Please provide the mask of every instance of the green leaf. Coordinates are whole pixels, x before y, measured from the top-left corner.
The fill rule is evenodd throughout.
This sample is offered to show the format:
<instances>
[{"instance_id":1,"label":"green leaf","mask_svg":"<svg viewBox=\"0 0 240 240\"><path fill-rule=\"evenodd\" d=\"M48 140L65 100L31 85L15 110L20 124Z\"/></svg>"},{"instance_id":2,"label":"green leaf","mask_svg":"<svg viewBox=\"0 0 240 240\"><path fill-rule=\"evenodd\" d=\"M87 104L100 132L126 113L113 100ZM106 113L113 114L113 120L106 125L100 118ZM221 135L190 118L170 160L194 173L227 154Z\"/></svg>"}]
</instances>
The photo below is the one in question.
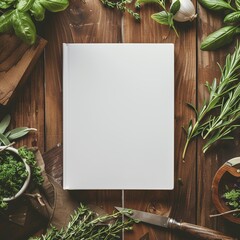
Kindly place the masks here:
<instances>
[{"instance_id":1,"label":"green leaf","mask_svg":"<svg viewBox=\"0 0 240 240\"><path fill-rule=\"evenodd\" d=\"M240 11L236 11L238 12L234 12L227 15L226 16L224 19L224 22L227 23L234 23L240 21Z\"/></svg>"},{"instance_id":2,"label":"green leaf","mask_svg":"<svg viewBox=\"0 0 240 240\"><path fill-rule=\"evenodd\" d=\"M40 4L48 10L52 12L57 12L65 10L69 5L69 1L67 0L39 0Z\"/></svg>"},{"instance_id":3,"label":"green leaf","mask_svg":"<svg viewBox=\"0 0 240 240\"><path fill-rule=\"evenodd\" d=\"M0 123L0 133L4 133L8 126L9 126L11 119L10 115L9 114L5 116Z\"/></svg>"},{"instance_id":4,"label":"green leaf","mask_svg":"<svg viewBox=\"0 0 240 240\"><path fill-rule=\"evenodd\" d=\"M205 50L209 51L211 50L215 50L228 44L230 44L233 40L233 38L237 32L237 26L226 26L210 34L209 36L205 38L201 44L201 50Z\"/></svg>"},{"instance_id":5,"label":"green leaf","mask_svg":"<svg viewBox=\"0 0 240 240\"><path fill-rule=\"evenodd\" d=\"M30 132L31 131L35 131L37 130L33 128L23 127L18 127L20 128L16 128L12 130L5 134L7 135L9 140L12 140L23 137L24 136Z\"/></svg>"},{"instance_id":6,"label":"green leaf","mask_svg":"<svg viewBox=\"0 0 240 240\"><path fill-rule=\"evenodd\" d=\"M198 117L198 112L195 106L190 103L187 103L187 106L194 110L195 113Z\"/></svg>"},{"instance_id":7,"label":"green leaf","mask_svg":"<svg viewBox=\"0 0 240 240\"><path fill-rule=\"evenodd\" d=\"M237 10L240 10L240 0L235 0L235 3Z\"/></svg>"},{"instance_id":8,"label":"green leaf","mask_svg":"<svg viewBox=\"0 0 240 240\"><path fill-rule=\"evenodd\" d=\"M190 136L192 131L193 125L192 120L189 121L189 122L187 134L189 135L187 136Z\"/></svg>"},{"instance_id":9,"label":"green leaf","mask_svg":"<svg viewBox=\"0 0 240 240\"><path fill-rule=\"evenodd\" d=\"M12 20L13 10L11 10L6 12L0 16L0 33L10 32L11 31L13 27L12 26Z\"/></svg>"},{"instance_id":10,"label":"green leaf","mask_svg":"<svg viewBox=\"0 0 240 240\"><path fill-rule=\"evenodd\" d=\"M136 4L139 5L143 3L143 4L154 3L158 3L158 5L160 1L158 0L137 0L135 4L136 6Z\"/></svg>"},{"instance_id":11,"label":"green leaf","mask_svg":"<svg viewBox=\"0 0 240 240\"><path fill-rule=\"evenodd\" d=\"M179 10L181 5L180 0L176 0L171 6L170 11L174 16Z\"/></svg>"},{"instance_id":12,"label":"green leaf","mask_svg":"<svg viewBox=\"0 0 240 240\"><path fill-rule=\"evenodd\" d=\"M26 43L31 45L35 43L36 39L36 29L34 24L30 16L27 12L23 12L16 10L13 15L13 20L12 18L13 26L14 30L16 35Z\"/></svg>"},{"instance_id":13,"label":"green leaf","mask_svg":"<svg viewBox=\"0 0 240 240\"><path fill-rule=\"evenodd\" d=\"M235 10L230 4L223 0L198 0L198 1L201 5L207 9L215 11L220 11L229 9L235 11Z\"/></svg>"},{"instance_id":14,"label":"green leaf","mask_svg":"<svg viewBox=\"0 0 240 240\"><path fill-rule=\"evenodd\" d=\"M30 10L36 21L43 21L45 17L45 8L40 4L39 0L35 0Z\"/></svg>"},{"instance_id":15,"label":"green leaf","mask_svg":"<svg viewBox=\"0 0 240 240\"><path fill-rule=\"evenodd\" d=\"M151 15L151 18L157 22L164 25L169 25L169 14L167 13L168 12L162 11L158 13L156 13Z\"/></svg>"},{"instance_id":16,"label":"green leaf","mask_svg":"<svg viewBox=\"0 0 240 240\"><path fill-rule=\"evenodd\" d=\"M13 6L16 1L17 0L1 0L0 3L0 9L6 9L12 6Z\"/></svg>"},{"instance_id":17,"label":"green leaf","mask_svg":"<svg viewBox=\"0 0 240 240\"><path fill-rule=\"evenodd\" d=\"M10 143L10 142L1 132L0 134L0 142L1 142L5 145L9 145Z\"/></svg>"},{"instance_id":18,"label":"green leaf","mask_svg":"<svg viewBox=\"0 0 240 240\"><path fill-rule=\"evenodd\" d=\"M29 10L33 4L35 0L19 0L17 5L16 8L20 11L25 12Z\"/></svg>"}]
</instances>

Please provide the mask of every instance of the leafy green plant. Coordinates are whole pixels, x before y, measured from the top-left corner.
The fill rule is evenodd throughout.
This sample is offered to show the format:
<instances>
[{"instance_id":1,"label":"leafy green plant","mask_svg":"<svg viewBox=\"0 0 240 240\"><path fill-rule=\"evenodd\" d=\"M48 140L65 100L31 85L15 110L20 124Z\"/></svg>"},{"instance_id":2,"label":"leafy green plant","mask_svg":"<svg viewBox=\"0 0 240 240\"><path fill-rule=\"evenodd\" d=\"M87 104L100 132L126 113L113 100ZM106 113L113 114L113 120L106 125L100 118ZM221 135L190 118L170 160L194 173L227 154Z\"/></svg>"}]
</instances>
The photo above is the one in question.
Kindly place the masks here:
<instances>
[{"instance_id":1,"label":"leafy green plant","mask_svg":"<svg viewBox=\"0 0 240 240\"><path fill-rule=\"evenodd\" d=\"M109 215L100 216L90 210L84 205L80 204L80 206L71 217L71 220L68 225L65 229L57 230L53 225L49 228L46 234L39 237L28 239L31 240L62 240L60 239L69 240L79 240L77 239L91 240L95 239L100 240L111 240L120 239L120 235L123 230L132 230L132 226L135 221L129 218L127 221L122 221L122 215L126 211L128 214L131 213L130 210L125 210L122 212L115 212Z\"/></svg>"},{"instance_id":2,"label":"leafy green plant","mask_svg":"<svg viewBox=\"0 0 240 240\"><path fill-rule=\"evenodd\" d=\"M1 0L0 5L0 11L2 14L0 17L0 33L2 33L14 31L16 35L26 43L31 45L35 43L36 39L36 28L32 17L37 21L43 21L45 16L45 10L53 12L57 12L65 10L69 4L68 0Z\"/></svg>"},{"instance_id":3,"label":"leafy green plant","mask_svg":"<svg viewBox=\"0 0 240 240\"><path fill-rule=\"evenodd\" d=\"M6 209L8 206L7 202L4 202L3 199L6 198L13 197L22 187L28 175L28 173L24 164L22 160L15 154L7 150L0 152L0 209Z\"/></svg>"},{"instance_id":4,"label":"leafy green plant","mask_svg":"<svg viewBox=\"0 0 240 240\"><path fill-rule=\"evenodd\" d=\"M229 189L228 185L227 187L226 185L226 191L223 195L222 197L224 200L226 204L226 205L230 207L230 209L235 210L240 210L240 189L237 185L233 188ZM234 213L233 213L235 217L240 217L240 213L238 212Z\"/></svg>"},{"instance_id":5,"label":"leafy green plant","mask_svg":"<svg viewBox=\"0 0 240 240\"><path fill-rule=\"evenodd\" d=\"M205 8L209 10L214 11L221 12L223 17L223 22L228 25L223 27L212 33L204 39L202 43L201 44L201 50L208 50L206 51L216 50L226 45L230 44L233 40L235 35L236 35L240 33L240 26L239 28L240 20L240 1L238 0L233 1L217 0L198 0L199 3Z\"/></svg>"},{"instance_id":6,"label":"leafy green plant","mask_svg":"<svg viewBox=\"0 0 240 240\"><path fill-rule=\"evenodd\" d=\"M115 8L121 11L122 12L127 12L131 15L138 21L140 20L140 16L139 13L135 12L127 6L133 1L131 0L122 0L116 1L104 0L100 0L103 4L105 6L113 9Z\"/></svg>"},{"instance_id":7,"label":"leafy green plant","mask_svg":"<svg viewBox=\"0 0 240 240\"><path fill-rule=\"evenodd\" d=\"M236 129L239 125L234 123L240 118L240 83L237 81L239 76L240 62L240 47L238 43L233 54L227 56L224 68L220 67L221 73L221 77L218 84L216 77L211 84L208 82L205 84L208 90L209 94L209 99L204 101L203 106L198 110L190 104L188 105L196 112L196 121L190 120L187 129L185 130L187 137L185 145L182 156L183 160L185 157L186 151L191 140L200 134L205 140L208 136L208 140L203 149L205 153L216 141L226 139L224 140L233 139L230 135L231 132ZM218 109L217 113L213 114L213 110L216 112Z\"/></svg>"},{"instance_id":8,"label":"leafy green plant","mask_svg":"<svg viewBox=\"0 0 240 240\"><path fill-rule=\"evenodd\" d=\"M9 115L7 115L1 120L0 125L0 145L8 145L14 140L22 137L26 135L31 131L36 131L36 129L34 128L23 127L19 127L14 129L12 129L8 131L7 130L9 126L11 121L11 116Z\"/></svg>"}]
</instances>

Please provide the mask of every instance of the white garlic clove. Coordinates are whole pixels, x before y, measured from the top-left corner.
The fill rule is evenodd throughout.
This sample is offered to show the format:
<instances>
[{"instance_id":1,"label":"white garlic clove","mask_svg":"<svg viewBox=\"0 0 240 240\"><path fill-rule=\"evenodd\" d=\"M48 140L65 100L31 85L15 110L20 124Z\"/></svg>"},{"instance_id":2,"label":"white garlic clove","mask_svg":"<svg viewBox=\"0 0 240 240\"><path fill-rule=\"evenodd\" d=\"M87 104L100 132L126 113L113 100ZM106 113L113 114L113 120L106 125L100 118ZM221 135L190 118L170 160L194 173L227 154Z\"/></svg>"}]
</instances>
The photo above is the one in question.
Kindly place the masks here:
<instances>
[{"instance_id":1,"label":"white garlic clove","mask_svg":"<svg viewBox=\"0 0 240 240\"><path fill-rule=\"evenodd\" d=\"M197 16L194 5L193 4L191 0L180 0L180 8L177 12L173 17L174 20L180 22L193 21ZM178 0L173 0L171 6L172 8L173 3Z\"/></svg>"}]
</instances>

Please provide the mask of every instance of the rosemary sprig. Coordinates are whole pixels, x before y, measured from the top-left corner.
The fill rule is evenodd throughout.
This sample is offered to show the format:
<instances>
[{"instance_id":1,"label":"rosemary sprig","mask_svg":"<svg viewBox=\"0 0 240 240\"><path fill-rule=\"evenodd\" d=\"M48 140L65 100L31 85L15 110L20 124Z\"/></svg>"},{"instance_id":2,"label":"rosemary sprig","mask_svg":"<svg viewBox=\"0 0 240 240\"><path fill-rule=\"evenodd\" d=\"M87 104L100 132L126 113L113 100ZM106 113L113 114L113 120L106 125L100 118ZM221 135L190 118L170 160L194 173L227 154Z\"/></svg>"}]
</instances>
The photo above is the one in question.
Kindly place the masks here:
<instances>
[{"instance_id":1,"label":"rosemary sprig","mask_svg":"<svg viewBox=\"0 0 240 240\"><path fill-rule=\"evenodd\" d=\"M127 221L122 221L122 214L127 213L132 213L127 209L120 212L115 212L109 215L98 216L93 212L89 210L86 206L80 204L80 206L71 217L71 220L66 228L66 229L57 230L53 225L48 230L46 234L36 238L31 238L28 240L79 240L77 239L92 240L96 239L99 240L111 240L120 239L120 234L122 230L132 230L132 225L136 222L132 219L128 219Z\"/></svg>"},{"instance_id":2,"label":"rosemary sprig","mask_svg":"<svg viewBox=\"0 0 240 240\"><path fill-rule=\"evenodd\" d=\"M132 2L132 0L120 0L116 2L108 0L100 0L103 4L104 5L106 6L114 9L115 8L121 11L122 12L128 12L129 14L135 18L135 20L139 21L141 19L139 13L135 12L131 9L128 7L126 6Z\"/></svg>"},{"instance_id":3,"label":"rosemary sprig","mask_svg":"<svg viewBox=\"0 0 240 240\"><path fill-rule=\"evenodd\" d=\"M226 58L225 65L223 69L220 66L221 72L221 77L218 85L215 77L211 86L207 81L206 86L209 92L209 100L205 101L203 105L199 111L194 107L193 108L196 114L196 120L194 124L192 120L190 120L187 131L187 137L182 156L183 160L184 159L189 144L192 139L200 134L205 128L206 130L206 125L211 119L202 123L207 114L213 110L220 107L223 100L229 93L237 87L236 81L238 80L240 65L240 47L238 43L237 44L234 52L231 56L230 53ZM219 133L218 139L227 134L223 129L223 133ZM233 127L230 129L233 130Z\"/></svg>"}]
</instances>

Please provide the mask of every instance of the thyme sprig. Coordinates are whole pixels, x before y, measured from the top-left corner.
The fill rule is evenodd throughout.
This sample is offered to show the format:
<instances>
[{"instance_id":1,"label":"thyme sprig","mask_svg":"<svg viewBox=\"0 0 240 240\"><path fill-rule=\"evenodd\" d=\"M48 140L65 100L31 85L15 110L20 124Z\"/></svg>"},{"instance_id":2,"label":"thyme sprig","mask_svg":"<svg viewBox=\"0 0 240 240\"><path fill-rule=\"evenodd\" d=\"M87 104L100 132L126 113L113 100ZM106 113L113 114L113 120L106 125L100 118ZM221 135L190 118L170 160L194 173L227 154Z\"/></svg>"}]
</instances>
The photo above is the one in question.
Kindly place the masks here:
<instances>
[{"instance_id":1,"label":"thyme sprig","mask_svg":"<svg viewBox=\"0 0 240 240\"><path fill-rule=\"evenodd\" d=\"M115 8L121 11L122 12L127 12L132 16L136 19L134 20L140 21L141 18L140 17L139 13L135 12L126 5L130 4L132 1L133 0L120 0L116 2L108 0L100 0L103 4L104 5L113 9Z\"/></svg>"},{"instance_id":2,"label":"thyme sprig","mask_svg":"<svg viewBox=\"0 0 240 240\"><path fill-rule=\"evenodd\" d=\"M80 206L71 217L71 220L66 228L59 230L52 226L49 228L46 234L36 238L30 238L29 240L79 240L77 239L91 240L95 239L100 240L111 240L120 239L120 234L122 230L132 230L132 226L135 221L133 219L129 219L126 221L122 221L122 214L126 213L130 214L130 210L126 209L121 212L113 212L112 214L108 215L99 216L81 203Z\"/></svg>"},{"instance_id":3,"label":"thyme sprig","mask_svg":"<svg viewBox=\"0 0 240 240\"><path fill-rule=\"evenodd\" d=\"M218 124L217 127L218 131L212 137L204 147L203 151L205 152L214 142L221 139L225 137L225 139L229 138L227 135L235 129L238 125L230 125L239 117L238 110L233 107L237 106L239 95L239 83L235 83L238 79L239 75L240 63L240 47L237 42L234 53L227 56L224 68L221 68L219 65L221 72L221 78L218 84L216 77L213 81L211 85L207 82L205 84L209 92L209 100L207 101L205 100L202 106L199 111L193 106L190 103L190 105L194 110L196 114L196 119L195 123L191 119L188 125L188 129L186 131L187 137L182 156L183 160L184 159L189 144L192 139L200 134L207 132L204 137L206 137L216 129L216 124ZM220 109L221 112L217 119L210 116L206 121L206 116L213 110L217 108Z\"/></svg>"}]
</instances>

